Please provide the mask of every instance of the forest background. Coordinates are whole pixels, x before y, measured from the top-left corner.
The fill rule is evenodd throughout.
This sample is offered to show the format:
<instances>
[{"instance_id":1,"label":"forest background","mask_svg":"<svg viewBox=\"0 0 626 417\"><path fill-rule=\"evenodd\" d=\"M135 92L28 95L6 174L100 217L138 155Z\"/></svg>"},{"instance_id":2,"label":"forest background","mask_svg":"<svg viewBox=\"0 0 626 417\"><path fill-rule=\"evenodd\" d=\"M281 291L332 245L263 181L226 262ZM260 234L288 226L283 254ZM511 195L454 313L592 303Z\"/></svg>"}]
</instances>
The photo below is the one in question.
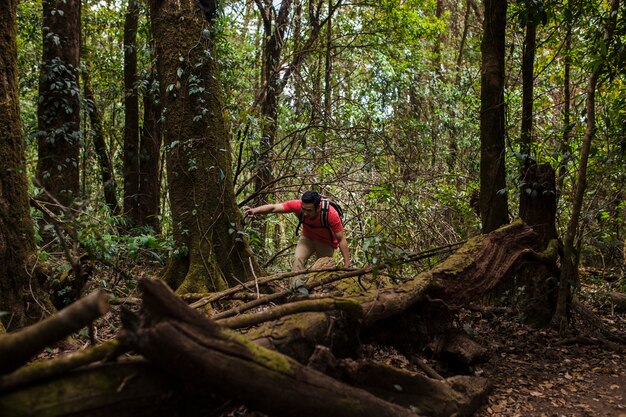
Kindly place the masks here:
<instances>
[{"instance_id":1,"label":"forest background","mask_svg":"<svg viewBox=\"0 0 626 417\"><path fill-rule=\"evenodd\" d=\"M222 2L215 11L211 2L201 2L212 23L197 18L198 4L168 15L168 2L69 1L59 2L20 1L17 5L17 57L21 123L25 141L24 154L36 243L34 263L44 266L56 306L71 302L75 285L62 281L63 274L80 276L81 259L91 259L96 268L126 272L140 264L165 269L165 278L179 293L220 289L260 272L289 270L297 218L277 215L255 223L243 218L237 207L295 198L311 187L341 203L354 265L373 264L433 247L448 245L491 230L519 216L520 197L542 195L555 197L557 234L572 246L574 263L624 274L626 111L625 89L624 6L601 1L545 2L455 1L240 1ZM484 12L500 7L500 26L494 26L501 43L495 65L502 84L496 87L497 114L496 155L488 154L485 85L487 24L498 19ZM521 173L531 164L550 164L556 172L555 189L539 190L526 183ZM9 328L26 323L3 286L3 324ZM135 282L128 278L121 295L132 293ZM481 173L488 161L495 170Z\"/></svg>"}]
</instances>

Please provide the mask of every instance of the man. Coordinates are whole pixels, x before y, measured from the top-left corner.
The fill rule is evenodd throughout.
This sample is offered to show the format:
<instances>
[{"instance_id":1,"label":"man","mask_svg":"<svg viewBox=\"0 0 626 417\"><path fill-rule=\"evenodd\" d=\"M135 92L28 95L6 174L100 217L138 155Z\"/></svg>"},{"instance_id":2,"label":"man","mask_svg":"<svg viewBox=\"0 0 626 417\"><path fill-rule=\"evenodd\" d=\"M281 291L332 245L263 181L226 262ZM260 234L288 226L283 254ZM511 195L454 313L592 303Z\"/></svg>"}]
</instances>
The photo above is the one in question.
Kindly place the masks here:
<instances>
[{"instance_id":1,"label":"man","mask_svg":"<svg viewBox=\"0 0 626 417\"><path fill-rule=\"evenodd\" d=\"M326 257L332 257L334 251L338 246L343 257L344 268L350 268L350 255L340 216L332 205L328 205L328 228L322 225L321 212L322 214L321 195L315 191L306 191L299 200L290 200L282 203L268 204L253 208L244 206L245 213L250 216L263 215L270 213L293 213L302 218L302 232L296 247L292 271L304 271L307 260L315 253L317 258Z\"/></svg>"}]
</instances>

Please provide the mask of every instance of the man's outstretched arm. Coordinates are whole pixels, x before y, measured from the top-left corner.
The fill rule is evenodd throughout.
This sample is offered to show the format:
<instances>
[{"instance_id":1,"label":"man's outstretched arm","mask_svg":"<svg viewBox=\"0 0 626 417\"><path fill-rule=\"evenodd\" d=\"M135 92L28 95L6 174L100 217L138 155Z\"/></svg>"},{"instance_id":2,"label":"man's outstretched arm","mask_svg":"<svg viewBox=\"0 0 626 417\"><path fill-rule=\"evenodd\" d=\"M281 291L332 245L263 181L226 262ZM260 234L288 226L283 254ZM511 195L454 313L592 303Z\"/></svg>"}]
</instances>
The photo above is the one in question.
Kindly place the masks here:
<instances>
[{"instance_id":1,"label":"man's outstretched arm","mask_svg":"<svg viewBox=\"0 0 626 417\"><path fill-rule=\"evenodd\" d=\"M244 211L247 216L264 215L271 213L285 213L287 212L284 208L282 203L277 203L275 204L267 204L260 206L252 208L253 207L244 206L242 207Z\"/></svg>"}]
</instances>

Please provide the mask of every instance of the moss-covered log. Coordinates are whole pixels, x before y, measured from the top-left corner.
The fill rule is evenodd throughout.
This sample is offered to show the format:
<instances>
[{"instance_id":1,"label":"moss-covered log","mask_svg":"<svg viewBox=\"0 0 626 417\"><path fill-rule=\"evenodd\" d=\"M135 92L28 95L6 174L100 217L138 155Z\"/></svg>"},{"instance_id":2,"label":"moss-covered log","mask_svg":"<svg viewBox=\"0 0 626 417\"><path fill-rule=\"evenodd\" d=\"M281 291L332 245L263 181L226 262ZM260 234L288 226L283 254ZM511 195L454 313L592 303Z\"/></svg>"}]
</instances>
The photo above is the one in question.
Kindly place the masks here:
<instances>
[{"instance_id":1,"label":"moss-covered log","mask_svg":"<svg viewBox=\"0 0 626 417\"><path fill-rule=\"evenodd\" d=\"M202 415L199 411L216 408L215 397L209 392L176 379L143 360L118 363L110 363L72 371L51 379L47 379L18 390L0 393L0 415L7 417L43 416L48 417L84 416L97 417L149 417L162 416L173 417L195 415Z\"/></svg>"},{"instance_id":2,"label":"moss-covered log","mask_svg":"<svg viewBox=\"0 0 626 417\"><path fill-rule=\"evenodd\" d=\"M135 330L127 328L126 339L140 352L154 363L172 373L190 381L195 381L228 397L238 399L252 408L276 416L291 416L295 415L316 417L322 415L363 416L415 416L413 411L385 401L363 390L351 387L317 371L307 368L291 358L252 343L243 336L221 327L189 307L172 293L159 281L141 280L140 286L144 292L144 322Z\"/></svg>"},{"instance_id":3,"label":"moss-covered log","mask_svg":"<svg viewBox=\"0 0 626 417\"><path fill-rule=\"evenodd\" d=\"M439 265L399 285L393 285L383 277L369 274L360 279L368 291L358 290L360 286L356 281L352 283L334 284L332 291L340 291L345 297L360 303L362 315L351 318L360 325L359 330L345 320L347 316L336 312L320 313L305 313L284 317L277 321L266 323L248 332L247 336L258 343L287 354L305 362L317 345L333 346L333 353L352 349L345 343L355 343L354 335L383 321L413 312L434 301L448 309L463 306L493 291L505 282L525 263L540 265L554 265L555 259L535 252L541 246L533 229L521 222L515 222L489 234L470 239L464 246ZM307 280L311 289L316 281L323 280L336 273L311 271ZM341 329L349 329L350 334L341 334ZM381 289L372 284L382 282ZM346 291L353 292L349 297L345 296ZM411 334L406 332L399 335L406 337ZM328 287L321 290L327 292Z\"/></svg>"}]
</instances>

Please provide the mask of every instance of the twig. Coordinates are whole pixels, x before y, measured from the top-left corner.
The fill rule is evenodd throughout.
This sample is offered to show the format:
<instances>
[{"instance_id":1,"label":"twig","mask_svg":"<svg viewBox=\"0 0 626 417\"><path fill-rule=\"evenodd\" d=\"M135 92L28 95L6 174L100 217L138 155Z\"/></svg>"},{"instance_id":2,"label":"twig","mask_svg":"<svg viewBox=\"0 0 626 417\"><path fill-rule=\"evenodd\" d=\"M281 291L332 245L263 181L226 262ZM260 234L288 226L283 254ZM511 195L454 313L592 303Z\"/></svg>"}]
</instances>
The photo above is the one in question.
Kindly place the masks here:
<instances>
[{"instance_id":1,"label":"twig","mask_svg":"<svg viewBox=\"0 0 626 417\"><path fill-rule=\"evenodd\" d=\"M248 259L253 276L255 280L255 283L257 298L260 298L260 294L259 287L258 279L254 270L254 268L252 263L252 259L250 256Z\"/></svg>"},{"instance_id":2,"label":"twig","mask_svg":"<svg viewBox=\"0 0 626 417\"><path fill-rule=\"evenodd\" d=\"M446 379L438 373L430 366L418 356L415 355L411 357L411 363L417 366L431 378L444 381Z\"/></svg>"}]
</instances>

